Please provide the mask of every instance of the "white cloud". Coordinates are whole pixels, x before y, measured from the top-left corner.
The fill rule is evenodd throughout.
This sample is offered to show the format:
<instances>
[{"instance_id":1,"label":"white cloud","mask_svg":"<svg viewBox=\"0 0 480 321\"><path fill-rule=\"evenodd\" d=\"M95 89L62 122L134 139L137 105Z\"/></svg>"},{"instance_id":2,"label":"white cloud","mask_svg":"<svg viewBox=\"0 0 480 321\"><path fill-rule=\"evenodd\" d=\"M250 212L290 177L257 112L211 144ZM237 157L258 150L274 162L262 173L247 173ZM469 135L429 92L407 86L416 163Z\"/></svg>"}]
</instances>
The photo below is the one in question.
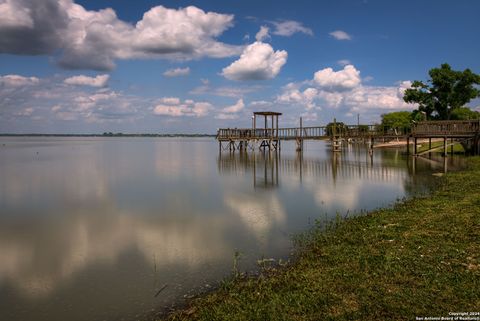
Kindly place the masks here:
<instances>
[{"instance_id":1,"label":"white cloud","mask_svg":"<svg viewBox=\"0 0 480 321\"><path fill-rule=\"evenodd\" d=\"M232 120L237 119L240 117L236 114L228 114L220 113L215 116L216 119L225 120Z\"/></svg>"},{"instance_id":2,"label":"white cloud","mask_svg":"<svg viewBox=\"0 0 480 321\"><path fill-rule=\"evenodd\" d=\"M90 77L83 75L74 76L66 79L64 81L65 84L74 85L84 86L99 87L104 87L106 86L110 76L108 74L104 74L102 75L98 75L95 77Z\"/></svg>"},{"instance_id":3,"label":"white cloud","mask_svg":"<svg viewBox=\"0 0 480 321\"><path fill-rule=\"evenodd\" d=\"M110 121L121 122L136 119L142 116L138 108L145 104L142 98L127 95L104 88L100 89L88 86L65 86L62 80L57 78L49 79L40 79L33 77L7 77L8 86L0 85L0 108L2 115L0 119L0 126L5 126L11 130L16 131L22 129L13 127L14 121L17 117L31 115L34 111L35 119L64 120L78 120L78 124L87 123L100 123ZM5 79L2 76L2 84Z\"/></svg>"},{"instance_id":4,"label":"white cloud","mask_svg":"<svg viewBox=\"0 0 480 321\"><path fill-rule=\"evenodd\" d=\"M369 82L373 80L374 78L371 76L367 76L362 79L364 83L365 82Z\"/></svg>"},{"instance_id":5,"label":"white cloud","mask_svg":"<svg viewBox=\"0 0 480 321\"><path fill-rule=\"evenodd\" d=\"M341 66L351 65L352 64L350 60L346 59L340 59L342 60L338 60L337 63L338 64Z\"/></svg>"},{"instance_id":6,"label":"white cloud","mask_svg":"<svg viewBox=\"0 0 480 321\"><path fill-rule=\"evenodd\" d=\"M351 40L352 38L353 37L344 31L340 30L335 30L337 31L330 32L329 35L330 35L336 39L339 40Z\"/></svg>"},{"instance_id":7,"label":"white cloud","mask_svg":"<svg viewBox=\"0 0 480 321\"><path fill-rule=\"evenodd\" d=\"M317 85L326 90L336 91L341 90L348 90L356 87L361 84L360 72L352 65L347 65L341 70L336 72L331 68L326 68L322 70L317 71L314 75L314 81Z\"/></svg>"},{"instance_id":8,"label":"white cloud","mask_svg":"<svg viewBox=\"0 0 480 321\"><path fill-rule=\"evenodd\" d=\"M318 114L315 112L310 112L309 111L302 113L300 116L302 117L303 121L317 121L318 119Z\"/></svg>"},{"instance_id":9,"label":"white cloud","mask_svg":"<svg viewBox=\"0 0 480 321\"><path fill-rule=\"evenodd\" d=\"M38 84L40 80L36 77L26 77L18 75L7 75L3 76L0 76L0 85L8 87L17 87Z\"/></svg>"},{"instance_id":10,"label":"white cloud","mask_svg":"<svg viewBox=\"0 0 480 321\"><path fill-rule=\"evenodd\" d=\"M228 79L233 80L262 80L271 79L277 76L283 66L286 62L288 56L287 52L283 50L274 52L273 48L268 44L257 41L246 48L238 60L237 60L227 67L223 69L222 75Z\"/></svg>"},{"instance_id":11,"label":"white cloud","mask_svg":"<svg viewBox=\"0 0 480 321\"><path fill-rule=\"evenodd\" d=\"M366 86L361 84L360 77L360 72L352 65L348 65L342 70L335 73L330 67L316 72L313 81L305 81L301 83L291 83L284 87L281 94L277 96L276 102L293 106L303 106L307 112L304 116L314 119L315 116L313 110L330 108L338 110L346 115L351 115L359 113L367 113L374 117L386 111L399 110L411 110L415 108L415 105L404 103L403 98L405 90L411 86L411 81L406 81L400 82L395 86ZM317 87L307 87L313 85Z\"/></svg>"},{"instance_id":12,"label":"white cloud","mask_svg":"<svg viewBox=\"0 0 480 321\"><path fill-rule=\"evenodd\" d=\"M253 101L248 104L252 107L264 108L272 106L273 104L272 102L263 100L258 100L260 101Z\"/></svg>"},{"instance_id":13,"label":"white cloud","mask_svg":"<svg viewBox=\"0 0 480 321\"><path fill-rule=\"evenodd\" d=\"M33 21L30 15L30 10L27 8L21 7L18 2L11 0L7 0L0 4L0 17L3 17L0 20L0 28L6 27L9 28L19 28L17 27L33 28Z\"/></svg>"},{"instance_id":14,"label":"white cloud","mask_svg":"<svg viewBox=\"0 0 480 321\"><path fill-rule=\"evenodd\" d=\"M239 99L235 104L224 108L222 111L224 113L237 113L244 109L245 105L243 99Z\"/></svg>"},{"instance_id":15,"label":"white cloud","mask_svg":"<svg viewBox=\"0 0 480 321\"><path fill-rule=\"evenodd\" d=\"M178 97L164 97L160 99L160 102L164 104L171 105L179 105L181 101L180 100Z\"/></svg>"},{"instance_id":16,"label":"white cloud","mask_svg":"<svg viewBox=\"0 0 480 321\"><path fill-rule=\"evenodd\" d=\"M51 110L51 111L55 113L55 112L59 112L62 108L60 105L56 105L52 107Z\"/></svg>"},{"instance_id":17,"label":"white cloud","mask_svg":"<svg viewBox=\"0 0 480 321\"><path fill-rule=\"evenodd\" d=\"M28 117L32 115L34 111L34 108L30 107L26 108L16 113L16 116L21 116Z\"/></svg>"},{"instance_id":18,"label":"white cloud","mask_svg":"<svg viewBox=\"0 0 480 321\"><path fill-rule=\"evenodd\" d=\"M258 91L262 89L262 86L248 86L232 87L228 86L216 87L209 86L209 82L202 82L203 85L197 87L190 91L189 94L198 95L211 95L223 97L239 98L244 96L249 93Z\"/></svg>"},{"instance_id":19,"label":"white cloud","mask_svg":"<svg viewBox=\"0 0 480 321\"><path fill-rule=\"evenodd\" d=\"M398 87L392 86L389 87L385 86L378 87L370 86L360 86L350 92L345 94L343 98L346 106L350 107L352 111L356 112L369 109L380 110L411 110L415 108L413 104L408 104L403 101L403 95L405 90L410 82L406 81L401 83Z\"/></svg>"},{"instance_id":20,"label":"white cloud","mask_svg":"<svg viewBox=\"0 0 480 321\"><path fill-rule=\"evenodd\" d=\"M70 0L24 0L20 1L4 0L0 4L0 53L32 55L60 53L58 62L60 66L69 69L82 69L109 70L115 67L115 59L140 59L149 58L188 59L204 57L227 57L240 54L243 47L225 44L216 40L222 33L233 25L233 15L206 12L194 6L172 10L159 5L145 12L141 20L134 24L120 20L112 8L95 11L88 10Z\"/></svg>"},{"instance_id":21,"label":"white cloud","mask_svg":"<svg viewBox=\"0 0 480 321\"><path fill-rule=\"evenodd\" d=\"M271 23L275 26L275 30L273 32L274 35L285 36L289 37L296 33L303 33L308 35L313 36L313 32L311 29L304 26L299 22L291 20L287 20L285 21L277 22L273 22Z\"/></svg>"},{"instance_id":22,"label":"white cloud","mask_svg":"<svg viewBox=\"0 0 480 321\"><path fill-rule=\"evenodd\" d=\"M245 105L243 99L239 99L234 105L228 106L222 109L219 114L216 115L215 118L224 120L237 119L238 117L238 113L244 109Z\"/></svg>"},{"instance_id":23,"label":"white cloud","mask_svg":"<svg viewBox=\"0 0 480 321\"><path fill-rule=\"evenodd\" d=\"M188 67L184 67L186 68L180 68L170 69L164 72L163 75L167 77L171 77L184 76L188 75L190 72L190 68Z\"/></svg>"},{"instance_id":24,"label":"white cloud","mask_svg":"<svg viewBox=\"0 0 480 321\"><path fill-rule=\"evenodd\" d=\"M195 102L192 100L186 100L182 103L179 98L168 97L160 99L160 104L156 105L153 111L155 115L175 117L189 116L190 117L202 117L206 116L213 107L210 103L206 102Z\"/></svg>"},{"instance_id":25,"label":"white cloud","mask_svg":"<svg viewBox=\"0 0 480 321\"><path fill-rule=\"evenodd\" d=\"M257 41L262 42L262 41L267 39L270 38L269 32L269 28L265 26L261 26L260 30L258 32L255 37Z\"/></svg>"},{"instance_id":26,"label":"white cloud","mask_svg":"<svg viewBox=\"0 0 480 321\"><path fill-rule=\"evenodd\" d=\"M294 83L291 83L283 88L283 93L277 97L276 101L279 103L284 104L300 105L305 107L308 111L316 107L315 100L318 94L318 90L314 88L309 87L302 91L300 90L298 85Z\"/></svg>"}]
</instances>

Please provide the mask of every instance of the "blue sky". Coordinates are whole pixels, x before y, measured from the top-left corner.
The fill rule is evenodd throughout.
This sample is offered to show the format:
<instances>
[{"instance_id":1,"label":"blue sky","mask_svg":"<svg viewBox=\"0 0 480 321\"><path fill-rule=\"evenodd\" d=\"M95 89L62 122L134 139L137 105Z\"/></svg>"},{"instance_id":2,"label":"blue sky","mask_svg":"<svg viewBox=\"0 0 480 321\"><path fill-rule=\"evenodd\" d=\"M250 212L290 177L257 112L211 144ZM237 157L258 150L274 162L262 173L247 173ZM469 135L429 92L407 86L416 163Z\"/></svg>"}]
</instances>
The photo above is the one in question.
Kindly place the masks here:
<instances>
[{"instance_id":1,"label":"blue sky","mask_svg":"<svg viewBox=\"0 0 480 321\"><path fill-rule=\"evenodd\" d=\"M81 0L0 0L0 132L27 133L100 133L106 131L135 133L142 132L167 133L214 133L218 127L249 127L252 110L271 110L283 112L279 126L296 126L301 115L306 125L324 125L334 119L355 124L359 113L362 124L378 122L382 113L414 109L402 101L403 90L414 80L425 80L429 69L447 61L455 70L468 68L480 74L480 41L477 24L480 1L288 1L163 1L141 0L133 1ZM480 101L470 102L471 108L479 108Z\"/></svg>"}]
</instances>

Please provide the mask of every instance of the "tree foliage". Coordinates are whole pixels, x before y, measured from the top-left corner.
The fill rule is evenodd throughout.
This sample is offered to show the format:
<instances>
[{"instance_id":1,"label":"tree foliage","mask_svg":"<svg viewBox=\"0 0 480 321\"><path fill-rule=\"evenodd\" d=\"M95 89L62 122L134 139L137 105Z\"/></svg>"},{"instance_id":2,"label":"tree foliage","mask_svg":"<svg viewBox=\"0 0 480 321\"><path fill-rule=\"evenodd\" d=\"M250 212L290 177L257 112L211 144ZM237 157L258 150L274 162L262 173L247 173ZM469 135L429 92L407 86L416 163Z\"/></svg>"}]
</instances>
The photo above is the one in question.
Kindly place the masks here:
<instances>
[{"instance_id":1,"label":"tree foliage","mask_svg":"<svg viewBox=\"0 0 480 321\"><path fill-rule=\"evenodd\" d=\"M382 126L385 130L394 129L399 129L403 130L406 129L410 129L412 121L412 113L408 111L401 111L397 112L393 112L385 114L382 114L382 120L381 124Z\"/></svg>"},{"instance_id":2,"label":"tree foliage","mask_svg":"<svg viewBox=\"0 0 480 321\"><path fill-rule=\"evenodd\" d=\"M404 101L408 103L417 103L419 106L419 111L425 112L427 119L435 118L438 119L450 119L453 111L463 106L471 100L480 96L480 91L477 86L480 85L480 75L473 73L469 68L462 71L456 71L451 69L450 65L445 63L439 68L434 68L429 71L430 79L425 83L421 81L414 81L411 87L404 92Z\"/></svg>"},{"instance_id":3,"label":"tree foliage","mask_svg":"<svg viewBox=\"0 0 480 321\"><path fill-rule=\"evenodd\" d=\"M326 134L329 136L333 136L335 132L335 135L343 135L348 131L348 127L343 122L339 122L333 123L335 122L331 122L326 125Z\"/></svg>"},{"instance_id":4,"label":"tree foliage","mask_svg":"<svg viewBox=\"0 0 480 321\"><path fill-rule=\"evenodd\" d=\"M454 110L451 115L451 119L454 120L473 120L480 119L480 114L478 111L474 111L467 107L461 107L459 108Z\"/></svg>"}]
</instances>

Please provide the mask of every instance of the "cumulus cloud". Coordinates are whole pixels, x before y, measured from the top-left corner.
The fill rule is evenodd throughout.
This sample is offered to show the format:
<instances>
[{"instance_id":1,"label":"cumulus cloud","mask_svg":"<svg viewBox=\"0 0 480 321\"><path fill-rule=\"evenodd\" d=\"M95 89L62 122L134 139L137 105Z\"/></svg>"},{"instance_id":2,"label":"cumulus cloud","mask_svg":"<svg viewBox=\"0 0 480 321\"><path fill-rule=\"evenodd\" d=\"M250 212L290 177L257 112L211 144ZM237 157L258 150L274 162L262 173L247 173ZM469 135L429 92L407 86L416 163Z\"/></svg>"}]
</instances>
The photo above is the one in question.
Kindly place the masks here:
<instances>
[{"instance_id":1,"label":"cumulus cloud","mask_svg":"<svg viewBox=\"0 0 480 321\"><path fill-rule=\"evenodd\" d=\"M255 37L257 41L261 42L262 41L267 39L270 38L269 32L269 28L266 26L261 26L260 30L258 32Z\"/></svg>"},{"instance_id":2,"label":"cumulus cloud","mask_svg":"<svg viewBox=\"0 0 480 321\"><path fill-rule=\"evenodd\" d=\"M215 118L224 120L229 119L237 119L238 117L238 113L244 109L245 105L243 99L239 99L234 105L228 106L222 109L219 114L215 116Z\"/></svg>"},{"instance_id":3,"label":"cumulus cloud","mask_svg":"<svg viewBox=\"0 0 480 321\"><path fill-rule=\"evenodd\" d=\"M206 102L196 102L192 100L186 100L181 102L180 98L170 97L160 99L159 103L154 107L153 112L155 115L175 117L189 116L190 117L202 117L206 116L213 107L210 103Z\"/></svg>"},{"instance_id":4,"label":"cumulus cloud","mask_svg":"<svg viewBox=\"0 0 480 321\"><path fill-rule=\"evenodd\" d=\"M329 35L330 35L336 39L339 40L351 40L352 38L353 37L344 31L340 30L335 30L337 31L330 32Z\"/></svg>"},{"instance_id":5,"label":"cumulus cloud","mask_svg":"<svg viewBox=\"0 0 480 321\"><path fill-rule=\"evenodd\" d=\"M283 66L287 60L288 54L285 50L274 51L271 45L258 41L245 48L239 59L237 60L227 67L223 69L222 75L226 78L232 80L262 80L271 79L277 76Z\"/></svg>"},{"instance_id":6,"label":"cumulus cloud","mask_svg":"<svg viewBox=\"0 0 480 321\"><path fill-rule=\"evenodd\" d=\"M1 86L10 87L14 87L25 86L29 85L38 84L40 80L36 77L26 77L18 75L6 75L4 76L0 76L0 84Z\"/></svg>"},{"instance_id":7,"label":"cumulus cloud","mask_svg":"<svg viewBox=\"0 0 480 321\"><path fill-rule=\"evenodd\" d=\"M189 74L190 72L190 68L188 67L184 67L186 68L180 68L170 69L164 72L163 75L167 77L172 77L185 76Z\"/></svg>"},{"instance_id":8,"label":"cumulus cloud","mask_svg":"<svg viewBox=\"0 0 480 321\"><path fill-rule=\"evenodd\" d=\"M313 36L313 31L309 28L305 27L302 23L296 21L290 20L285 20L287 21L273 22L271 23L275 26L275 30L273 32L274 35L285 36L289 37L296 33L303 33L308 35Z\"/></svg>"},{"instance_id":9,"label":"cumulus cloud","mask_svg":"<svg viewBox=\"0 0 480 321\"><path fill-rule=\"evenodd\" d=\"M347 65L341 70L336 72L331 68L326 68L322 70L317 71L314 75L314 82L319 86L326 90L336 91L341 90L348 90L356 87L361 83L360 72L352 65Z\"/></svg>"},{"instance_id":10,"label":"cumulus cloud","mask_svg":"<svg viewBox=\"0 0 480 321\"><path fill-rule=\"evenodd\" d=\"M374 117L386 111L399 110L410 110L416 107L403 101L403 96L406 89L411 87L411 81L403 81L394 86L366 86L361 83L360 72L352 65L346 65L344 69L336 72L330 68L326 68L315 73L313 80L309 80L299 83L291 83L284 87L276 99L276 103L296 106L300 106L304 107L306 111L305 116L313 120L315 117L313 110L321 109L335 109L342 112L346 115L351 115L359 113L368 114Z\"/></svg>"},{"instance_id":11,"label":"cumulus cloud","mask_svg":"<svg viewBox=\"0 0 480 321\"><path fill-rule=\"evenodd\" d=\"M239 99L235 104L224 108L222 111L224 113L237 113L244 109L245 105L243 99Z\"/></svg>"},{"instance_id":12,"label":"cumulus cloud","mask_svg":"<svg viewBox=\"0 0 480 321\"><path fill-rule=\"evenodd\" d=\"M30 9L21 7L18 2L11 0L6 0L0 3L0 17L3 17L0 21L0 27L7 28L16 28L20 27L29 28L33 28L33 21L30 15Z\"/></svg>"},{"instance_id":13,"label":"cumulus cloud","mask_svg":"<svg viewBox=\"0 0 480 321\"><path fill-rule=\"evenodd\" d=\"M68 69L82 69L109 70L115 67L115 59L135 59L152 58L185 59L204 57L226 57L240 54L242 47L230 45L215 40L225 31L233 25L233 15L206 12L194 6L172 10L159 5L145 12L141 20L134 24L120 20L113 9L109 8L97 11L90 11L70 0L3 0L0 4L0 53L30 55L51 54L59 51L59 65Z\"/></svg>"},{"instance_id":14,"label":"cumulus cloud","mask_svg":"<svg viewBox=\"0 0 480 321\"><path fill-rule=\"evenodd\" d=\"M36 55L53 53L63 43L62 33L68 28L68 18L66 12L61 8L61 4L67 0L48 0L3 0L0 4L0 45L0 53L19 54Z\"/></svg>"},{"instance_id":15,"label":"cumulus cloud","mask_svg":"<svg viewBox=\"0 0 480 321\"><path fill-rule=\"evenodd\" d=\"M95 77L91 77L83 75L80 75L67 78L64 81L65 84L72 85L86 86L97 87L104 87L106 86L110 76L106 74L102 74L104 75L98 75Z\"/></svg>"},{"instance_id":16,"label":"cumulus cloud","mask_svg":"<svg viewBox=\"0 0 480 321\"><path fill-rule=\"evenodd\" d=\"M89 86L66 86L62 80L55 77L40 79L33 77L26 77L15 75L9 75L9 77L4 76L0 78L0 127L12 132L17 132L26 129L15 122L20 119L22 121L48 119L48 122L37 122L38 124L49 125L43 131L51 131L53 124L59 125L64 121L78 121L74 123L80 128L86 124L112 122L120 123L129 122L144 117L145 113L142 109L147 110L154 102L147 99L114 91L108 88L101 88ZM67 130L71 130L70 126Z\"/></svg>"},{"instance_id":17,"label":"cumulus cloud","mask_svg":"<svg viewBox=\"0 0 480 321\"><path fill-rule=\"evenodd\" d=\"M316 100L318 94L318 90L310 87L303 90L303 91L299 89L300 86L294 83L290 83L283 88L283 93L278 96L276 100L278 103L285 104L299 105L304 106L307 110L311 110L313 108L317 107L315 103L315 98Z\"/></svg>"}]
</instances>

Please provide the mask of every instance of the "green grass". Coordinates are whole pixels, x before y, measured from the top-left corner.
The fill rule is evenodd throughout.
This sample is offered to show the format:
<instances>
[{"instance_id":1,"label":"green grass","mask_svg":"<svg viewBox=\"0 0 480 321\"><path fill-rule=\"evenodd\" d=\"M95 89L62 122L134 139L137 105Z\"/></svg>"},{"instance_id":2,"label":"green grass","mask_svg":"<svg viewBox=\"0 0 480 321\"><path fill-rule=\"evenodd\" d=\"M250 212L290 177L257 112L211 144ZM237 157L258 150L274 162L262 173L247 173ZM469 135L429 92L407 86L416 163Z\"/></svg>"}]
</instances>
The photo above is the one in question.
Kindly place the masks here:
<instances>
[{"instance_id":1,"label":"green grass","mask_svg":"<svg viewBox=\"0 0 480 321\"><path fill-rule=\"evenodd\" d=\"M464 153L465 151L463 147L460 143L457 143L453 145L453 153L457 154L460 153ZM426 143L421 143L419 147L417 148L417 152L420 153L429 149L429 145L427 141ZM431 147L433 148L443 146L443 141L435 141L431 143ZM433 151L433 153L444 152L443 148ZM451 153L451 146L447 146L448 153Z\"/></svg>"},{"instance_id":2,"label":"green grass","mask_svg":"<svg viewBox=\"0 0 480 321\"><path fill-rule=\"evenodd\" d=\"M363 216L335 222L329 227L318 226L299 238L297 256L293 263L283 267L266 269L259 277L240 277L224 281L216 291L191 301L187 307L168 316L168 320L415 320L415 316L448 316L449 312L478 311L480 306L480 157L470 158L468 170L449 174L442 178L438 188L428 196L407 200L391 208L377 210Z\"/></svg>"}]
</instances>

